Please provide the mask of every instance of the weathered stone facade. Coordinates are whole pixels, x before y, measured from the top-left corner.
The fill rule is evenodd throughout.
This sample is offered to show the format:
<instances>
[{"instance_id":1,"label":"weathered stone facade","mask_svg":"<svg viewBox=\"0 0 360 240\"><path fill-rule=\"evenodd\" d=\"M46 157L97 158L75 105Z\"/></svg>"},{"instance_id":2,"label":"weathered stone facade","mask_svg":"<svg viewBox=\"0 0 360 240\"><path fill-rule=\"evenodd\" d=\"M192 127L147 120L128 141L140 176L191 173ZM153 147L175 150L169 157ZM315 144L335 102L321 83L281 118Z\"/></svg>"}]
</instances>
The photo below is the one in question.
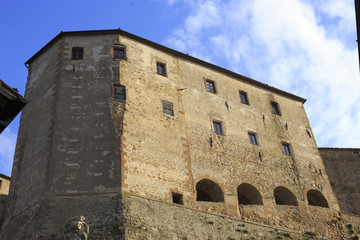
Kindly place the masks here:
<instances>
[{"instance_id":1,"label":"weathered stone facade","mask_svg":"<svg viewBox=\"0 0 360 240\"><path fill-rule=\"evenodd\" d=\"M12 182L6 220L0 236L6 239L64 239L64 228L73 219L84 215L90 228L88 239L266 239L285 238L309 239L319 237L338 239L349 235L341 215L303 107L304 99L151 42L120 30L61 33L28 61L29 73L25 96L30 102L22 114L14 162ZM116 89L126 89L126 97ZM27 227L15 231L19 225Z\"/></svg>"}]
</instances>

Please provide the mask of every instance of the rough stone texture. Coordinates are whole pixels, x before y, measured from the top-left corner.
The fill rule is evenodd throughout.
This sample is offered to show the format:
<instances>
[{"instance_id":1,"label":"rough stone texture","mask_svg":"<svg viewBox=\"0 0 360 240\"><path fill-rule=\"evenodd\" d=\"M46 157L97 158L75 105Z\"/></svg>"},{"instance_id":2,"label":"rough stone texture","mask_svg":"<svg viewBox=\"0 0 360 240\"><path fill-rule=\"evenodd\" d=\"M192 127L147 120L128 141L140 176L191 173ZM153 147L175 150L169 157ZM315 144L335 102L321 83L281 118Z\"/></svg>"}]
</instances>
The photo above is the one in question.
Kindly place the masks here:
<instances>
[{"instance_id":1,"label":"rough stone texture","mask_svg":"<svg viewBox=\"0 0 360 240\"><path fill-rule=\"evenodd\" d=\"M284 228L299 239L311 238L299 233L316 232L317 236L338 239L347 236L345 223L339 212L339 207L330 185L301 100L278 91L249 84L245 77L236 78L184 56L171 54L165 49L133 36L122 34L96 32L81 34L63 34L30 62L25 98L30 101L22 114L15 156L9 206L0 239L64 239L64 227L73 217L85 216L90 227L89 239L282 239L290 238L287 234L279 236L275 228ZM250 184L260 196L263 205L238 205L238 187L243 183ZM310 206L306 195L310 189L324 196L329 207ZM113 83L126 86L127 102L113 99ZM126 60L116 60L111 57L112 48L116 43L126 46ZM71 59L72 47L83 47L85 57L81 60ZM174 116L163 114L162 100L174 103ZM196 201L203 189L206 194L219 197L219 202ZM216 94L207 92L205 79L215 80ZM213 120L222 122L223 134L214 133L212 124ZM183 206L173 205L172 193L182 194ZM241 104L238 91L247 91L250 104ZM257 133L259 146L249 144L248 132ZM157 61L166 65L166 76L157 74ZM283 142L291 144L292 156L284 155L282 147ZM281 115L273 114L271 110L271 100L279 104ZM295 200L295 206L279 205L276 201L286 202L290 194ZM286 190L275 198L273 191L279 187ZM243 221L253 222L248 229L242 227ZM202 179L205 184L202 189L196 189Z\"/></svg>"},{"instance_id":2,"label":"rough stone texture","mask_svg":"<svg viewBox=\"0 0 360 240\"><path fill-rule=\"evenodd\" d=\"M333 189L338 201L341 211L351 213L360 216L360 157L355 157L354 152L360 153L360 149L323 148L319 148L329 179Z\"/></svg>"},{"instance_id":3,"label":"rough stone texture","mask_svg":"<svg viewBox=\"0 0 360 240\"><path fill-rule=\"evenodd\" d=\"M0 230L2 226L4 221L6 208L6 204L8 196L6 195L0 195Z\"/></svg>"}]
</instances>

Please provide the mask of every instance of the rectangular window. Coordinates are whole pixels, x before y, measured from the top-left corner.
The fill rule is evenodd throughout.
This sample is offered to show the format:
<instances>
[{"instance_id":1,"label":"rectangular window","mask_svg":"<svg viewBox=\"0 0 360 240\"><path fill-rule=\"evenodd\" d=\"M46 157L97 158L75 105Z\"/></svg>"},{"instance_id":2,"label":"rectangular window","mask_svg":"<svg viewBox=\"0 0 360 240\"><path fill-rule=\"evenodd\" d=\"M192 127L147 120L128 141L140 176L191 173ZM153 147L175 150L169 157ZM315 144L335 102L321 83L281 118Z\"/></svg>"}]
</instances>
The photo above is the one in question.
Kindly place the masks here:
<instances>
[{"instance_id":1,"label":"rectangular window","mask_svg":"<svg viewBox=\"0 0 360 240\"><path fill-rule=\"evenodd\" d=\"M283 150L284 154L291 156L292 155L291 150L290 144L286 143L282 143Z\"/></svg>"},{"instance_id":2,"label":"rectangular window","mask_svg":"<svg viewBox=\"0 0 360 240\"><path fill-rule=\"evenodd\" d=\"M250 105L249 104L248 97L246 92L241 91L239 92L241 103L246 104Z\"/></svg>"},{"instance_id":3,"label":"rectangular window","mask_svg":"<svg viewBox=\"0 0 360 240\"><path fill-rule=\"evenodd\" d=\"M249 139L251 144L256 145L258 145L257 136L255 133L248 133Z\"/></svg>"},{"instance_id":4,"label":"rectangular window","mask_svg":"<svg viewBox=\"0 0 360 240\"><path fill-rule=\"evenodd\" d=\"M212 93L216 93L215 84L215 82L210 80L206 80L206 85L207 91Z\"/></svg>"},{"instance_id":5,"label":"rectangular window","mask_svg":"<svg viewBox=\"0 0 360 240\"><path fill-rule=\"evenodd\" d=\"M157 73L161 75L166 76L166 65L162 63L158 62L157 63Z\"/></svg>"},{"instance_id":6,"label":"rectangular window","mask_svg":"<svg viewBox=\"0 0 360 240\"><path fill-rule=\"evenodd\" d=\"M83 59L83 48L78 47L74 47L73 49L72 47L72 59L75 60L79 60Z\"/></svg>"},{"instance_id":7,"label":"rectangular window","mask_svg":"<svg viewBox=\"0 0 360 240\"><path fill-rule=\"evenodd\" d=\"M272 113L279 115L281 115L279 105L277 102L273 102L272 100L271 104L272 108Z\"/></svg>"},{"instance_id":8,"label":"rectangular window","mask_svg":"<svg viewBox=\"0 0 360 240\"><path fill-rule=\"evenodd\" d=\"M121 85L113 85L113 86L114 99L123 100L121 101L126 101L126 87Z\"/></svg>"},{"instance_id":9,"label":"rectangular window","mask_svg":"<svg viewBox=\"0 0 360 240\"><path fill-rule=\"evenodd\" d=\"M184 205L183 204L183 195L181 194L176 193L172 192L172 199L173 203L178 204Z\"/></svg>"},{"instance_id":10,"label":"rectangular window","mask_svg":"<svg viewBox=\"0 0 360 240\"><path fill-rule=\"evenodd\" d=\"M173 103L163 100L162 101L163 109L163 113L167 114L171 116L174 116Z\"/></svg>"},{"instance_id":11,"label":"rectangular window","mask_svg":"<svg viewBox=\"0 0 360 240\"><path fill-rule=\"evenodd\" d=\"M126 55L125 57L125 47L113 47L113 58L116 59L125 59Z\"/></svg>"},{"instance_id":12,"label":"rectangular window","mask_svg":"<svg viewBox=\"0 0 360 240\"><path fill-rule=\"evenodd\" d=\"M213 128L214 132L219 134L223 134L222 123L217 121L213 121Z\"/></svg>"},{"instance_id":13,"label":"rectangular window","mask_svg":"<svg viewBox=\"0 0 360 240\"><path fill-rule=\"evenodd\" d=\"M2 180L0 180L0 190L2 186Z\"/></svg>"}]
</instances>

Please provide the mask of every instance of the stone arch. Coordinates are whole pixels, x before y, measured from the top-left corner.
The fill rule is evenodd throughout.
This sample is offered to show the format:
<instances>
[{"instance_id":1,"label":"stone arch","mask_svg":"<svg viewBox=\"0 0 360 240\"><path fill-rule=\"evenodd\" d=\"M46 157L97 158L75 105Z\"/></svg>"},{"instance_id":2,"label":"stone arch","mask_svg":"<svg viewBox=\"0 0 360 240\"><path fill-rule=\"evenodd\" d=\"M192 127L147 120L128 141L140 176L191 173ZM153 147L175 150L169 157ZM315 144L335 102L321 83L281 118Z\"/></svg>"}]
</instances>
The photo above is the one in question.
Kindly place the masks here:
<instances>
[{"instance_id":1,"label":"stone arch","mask_svg":"<svg viewBox=\"0 0 360 240\"><path fill-rule=\"evenodd\" d=\"M258 190L253 186L247 183L243 183L239 185L237 189L238 201L239 204L248 205L263 205L262 197L261 196Z\"/></svg>"},{"instance_id":2,"label":"stone arch","mask_svg":"<svg viewBox=\"0 0 360 240\"><path fill-rule=\"evenodd\" d=\"M219 202L224 202L224 194L219 185L216 183L208 179L203 179L198 182L197 181L196 188L197 196L196 201Z\"/></svg>"},{"instance_id":3,"label":"stone arch","mask_svg":"<svg viewBox=\"0 0 360 240\"><path fill-rule=\"evenodd\" d=\"M326 199L321 192L317 190L312 189L307 192L307 194L308 204L310 205L323 207L328 208L330 208L329 207L328 203Z\"/></svg>"},{"instance_id":4,"label":"stone arch","mask_svg":"<svg viewBox=\"0 0 360 240\"><path fill-rule=\"evenodd\" d=\"M288 189L282 186L280 186L274 189L274 193L275 201L277 205L285 205L298 206L298 202L294 194Z\"/></svg>"}]
</instances>

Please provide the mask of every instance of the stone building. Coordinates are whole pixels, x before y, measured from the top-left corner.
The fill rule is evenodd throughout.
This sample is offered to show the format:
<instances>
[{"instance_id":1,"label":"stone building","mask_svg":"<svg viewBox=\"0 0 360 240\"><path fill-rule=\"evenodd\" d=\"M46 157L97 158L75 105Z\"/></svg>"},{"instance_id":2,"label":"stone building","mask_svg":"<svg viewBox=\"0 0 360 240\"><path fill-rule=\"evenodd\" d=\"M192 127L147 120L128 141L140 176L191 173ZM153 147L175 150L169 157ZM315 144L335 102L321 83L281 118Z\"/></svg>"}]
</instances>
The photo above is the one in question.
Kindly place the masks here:
<instances>
[{"instance_id":1,"label":"stone building","mask_svg":"<svg viewBox=\"0 0 360 240\"><path fill-rule=\"evenodd\" d=\"M15 155L7 213L0 235L0 239L65 239L69 239L73 236L83 239L307 239L318 237L337 239L347 236L346 220L342 217L336 197L333 192L303 106L305 99L283 91L123 31L117 30L62 32L26 62L29 72L25 95L29 103L22 113ZM70 227L79 223L80 228L75 231Z\"/></svg>"}]
</instances>

